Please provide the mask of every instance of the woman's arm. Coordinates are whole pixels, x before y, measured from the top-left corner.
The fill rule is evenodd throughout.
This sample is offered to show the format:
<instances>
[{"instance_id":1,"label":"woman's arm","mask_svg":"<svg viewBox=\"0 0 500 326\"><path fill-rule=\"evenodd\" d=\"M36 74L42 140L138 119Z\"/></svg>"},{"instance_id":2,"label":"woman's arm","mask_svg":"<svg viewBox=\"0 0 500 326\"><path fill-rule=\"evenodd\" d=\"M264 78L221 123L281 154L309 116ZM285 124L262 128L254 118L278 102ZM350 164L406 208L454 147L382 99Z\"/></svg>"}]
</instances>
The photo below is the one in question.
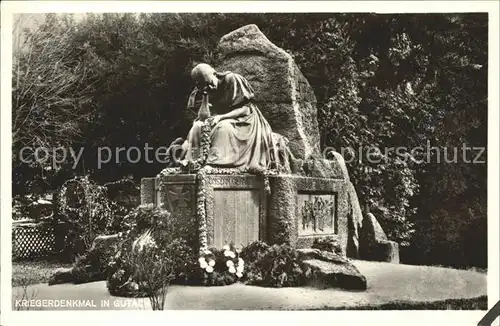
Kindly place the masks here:
<instances>
[{"instance_id":1,"label":"woman's arm","mask_svg":"<svg viewBox=\"0 0 500 326\"><path fill-rule=\"evenodd\" d=\"M225 114L220 115L216 115L211 118L211 123L212 125L216 125L219 121L226 119L235 119L250 114L250 110L248 106L243 106L243 107L235 109Z\"/></svg>"},{"instance_id":2,"label":"woman's arm","mask_svg":"<svg viewBox=\"0 0 500 326\"><path fill-rule=\"evenodd\" d=\"M248 106L243 106L243 107L235 109L225 114L220 115L220 120L229 119L235 119L242 116L246 116L246 115L250 114L250 110Z\"/></svg>"}]
</instances>

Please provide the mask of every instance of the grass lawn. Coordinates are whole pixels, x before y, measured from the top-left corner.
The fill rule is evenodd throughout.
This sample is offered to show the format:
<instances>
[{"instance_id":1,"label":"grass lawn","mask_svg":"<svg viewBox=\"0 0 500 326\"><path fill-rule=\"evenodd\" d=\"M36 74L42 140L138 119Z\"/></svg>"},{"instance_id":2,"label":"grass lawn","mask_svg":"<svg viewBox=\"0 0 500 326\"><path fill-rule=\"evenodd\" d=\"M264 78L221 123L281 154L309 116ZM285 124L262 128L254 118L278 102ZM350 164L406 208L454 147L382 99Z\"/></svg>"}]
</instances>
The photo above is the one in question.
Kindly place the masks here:
<instances>
[{"instance_id":1,"label":"grass lawn","mask_svg":"<svg viewBox=\"0 0 500 326\"><path fill-rule=\"evenodd\" d=\"M40 283L47 283L53 271L58 268L63 267L70 267L73 265L68 263L63 263L52 261L47 261L42 260L38 261L24 261L12 262L12 287L18 286L35 284Z\"/></svg>"},{"instance_id":2,"label":"grass lawn","mask_svg":"<svg viewBox=\"0 0 500 326\"><path fill-rule=\"evenodd\" d=\"M319 310L488 310L488 303L487 296L479 296L481 297L466 299L451 299L439 301L423 302L396 302L379 305L369 305L354 307L324 307Z\"/></svg>"}]
</instances>

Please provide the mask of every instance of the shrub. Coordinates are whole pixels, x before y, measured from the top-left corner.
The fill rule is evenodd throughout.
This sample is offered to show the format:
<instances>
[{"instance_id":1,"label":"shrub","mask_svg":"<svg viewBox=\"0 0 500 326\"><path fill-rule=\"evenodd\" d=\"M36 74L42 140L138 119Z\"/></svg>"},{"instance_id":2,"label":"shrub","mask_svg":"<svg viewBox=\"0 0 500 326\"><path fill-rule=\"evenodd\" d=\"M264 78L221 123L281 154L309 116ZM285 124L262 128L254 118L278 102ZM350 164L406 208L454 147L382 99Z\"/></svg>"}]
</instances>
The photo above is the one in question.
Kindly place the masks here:
<instances>
[{"instance_id":1,"label":"shrub","mask_svg":"<svg viewBox=\"0 0 500 326\"><path fill-rule=\"evenodd\" d=\"M254 262L258 260L268 251L270 246L266 243L262 241L255 241L241 249L240 255L245 261L250 262Z\"/></svg>"},{"instance_id":2,"label":"shrub","mask_svg":"<svg viewBox=\"0 0 500 326\"><path fill-rule=\"evenodd\" d=\"M260 251L265 247L260 244L253 243L249 245L251 249L244 250L247 256L254 255L257 259L249 263L246 273L246 283L248 284L272 287L289 287L306 285L306 275L304 271L303 265L299 258L298 252L292 247L286 244L280 245L274 245L267 248L265 252Z\"/></svg>"},{"instance_id":3,"label":"shrub","mask_svg":"<svg viewBox=\"0 0 500 326\"><path fill-rule=\"evenodd\" d=\"M116 251L116 243L108 246L98 245L90 249L89 251L82 255L77 257L72 270L72 274L74 283L83 283L95 281L106 280L108 273L110 263L113 256Z\"/></svg>"}]
</instances>

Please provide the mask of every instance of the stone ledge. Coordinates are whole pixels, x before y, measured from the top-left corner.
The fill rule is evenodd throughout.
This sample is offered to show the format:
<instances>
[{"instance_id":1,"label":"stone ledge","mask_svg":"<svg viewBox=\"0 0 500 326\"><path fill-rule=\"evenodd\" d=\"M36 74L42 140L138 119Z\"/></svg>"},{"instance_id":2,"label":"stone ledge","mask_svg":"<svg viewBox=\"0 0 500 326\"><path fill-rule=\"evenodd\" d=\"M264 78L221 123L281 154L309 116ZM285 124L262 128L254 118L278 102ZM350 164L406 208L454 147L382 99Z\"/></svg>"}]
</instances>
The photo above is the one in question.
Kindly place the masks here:
<instances>
[{"instance_id":1,"label":"stone ledge","mask_svg":"<svg viewBox=\"0 0 500 326\"><path fill-rule=\"evenodd\" d=\"M303 249L312 248L313 244L316 239L327 239L334 240L336 243L335 247L337 251L342 251L340 240L341 242L341 240L338 234L331 234L329 235L302 235L297 238L297 240L296 245L295 243L296 248Z\"/></svg>"},{"instance_id":2,"label":"stone ledge","mask_svg":"<svg viewBox=\"0 0 500 326\"><path fill-rule=\"evenodd\" d=\"M367 286L366 279L352 263L344 257L331 252L307 248L309 249L296 249L299 255L299 259L308 267L310 268L313 274L312 281L312 285L316 287L326 288L333 287L354 290L366 290Z\"/></svg>"},{"instance_id":3,"label":"stone ledge","mask_svg":"<svg viewBox=\"0 0 500 326\"><path fill-rule=\"evenodd\" d=\"M300 259L304 260L313 259L321 260L323 261L337 263L348 263L348 260L344 257L338 255L334 253L326 251L322 251L318 249L306 248L302 249L296 249L299 254Z\"/></svg>"},{"instance_id":4,"label":"stone ledge","mask_svg":"<svg viewBox=\"0 0 500 326\"><path fill-rule=\"evenodd\" d=\"M165 181L167 183L187 183L191 182L192 183L196 182L196 174L173 174L166 176L162 177ZM158 180L158 178L155 179Z\"/></svg>"}]
</instances>

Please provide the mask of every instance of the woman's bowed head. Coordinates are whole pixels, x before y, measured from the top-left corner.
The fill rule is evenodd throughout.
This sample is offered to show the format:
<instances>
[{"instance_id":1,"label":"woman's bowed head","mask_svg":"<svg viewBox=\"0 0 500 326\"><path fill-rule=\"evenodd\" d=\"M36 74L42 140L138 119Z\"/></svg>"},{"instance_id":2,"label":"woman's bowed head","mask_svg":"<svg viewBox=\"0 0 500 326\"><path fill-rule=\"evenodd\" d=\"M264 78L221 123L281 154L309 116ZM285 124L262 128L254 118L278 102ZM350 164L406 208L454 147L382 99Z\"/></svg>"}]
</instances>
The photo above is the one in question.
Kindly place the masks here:
<instances>
[{"instance_id":1,"label":"woman's bowed head","mask_svg":"<svg viewBox=\"0 0 500 326\"><path fill-rule=\"evenodd\" d=\"M214 68L207 64L202 63L197 65L193 68L191 72L191 76L195 83L197 89L199 89L204 94L217 90L219 82Z\"/></svg>"},{"instance_id":2,"label":"woman's bowed head","mask_svg":"<svg viewBox=\"0 0 500 326\"><path fill-rule=\"evenodd\" d=\"M198 117L194 122L182 147L181 160L181 165L185 162L196 161L200 156L200 148L202 148L202 130L208 118L210 125L209 142L210 148L208 152L205 164L215 167L226 168L249 168L264 169L270 166L272 159L279 160L277 148L272 136L272 129L254 102L254 90L246 79L239 74L230 71L218 72L208 64L200 63L192 69L191 76L196 86L191 93L188 100L187 107L191 110L198 108Z\"/></svg>"}]
</instances>

